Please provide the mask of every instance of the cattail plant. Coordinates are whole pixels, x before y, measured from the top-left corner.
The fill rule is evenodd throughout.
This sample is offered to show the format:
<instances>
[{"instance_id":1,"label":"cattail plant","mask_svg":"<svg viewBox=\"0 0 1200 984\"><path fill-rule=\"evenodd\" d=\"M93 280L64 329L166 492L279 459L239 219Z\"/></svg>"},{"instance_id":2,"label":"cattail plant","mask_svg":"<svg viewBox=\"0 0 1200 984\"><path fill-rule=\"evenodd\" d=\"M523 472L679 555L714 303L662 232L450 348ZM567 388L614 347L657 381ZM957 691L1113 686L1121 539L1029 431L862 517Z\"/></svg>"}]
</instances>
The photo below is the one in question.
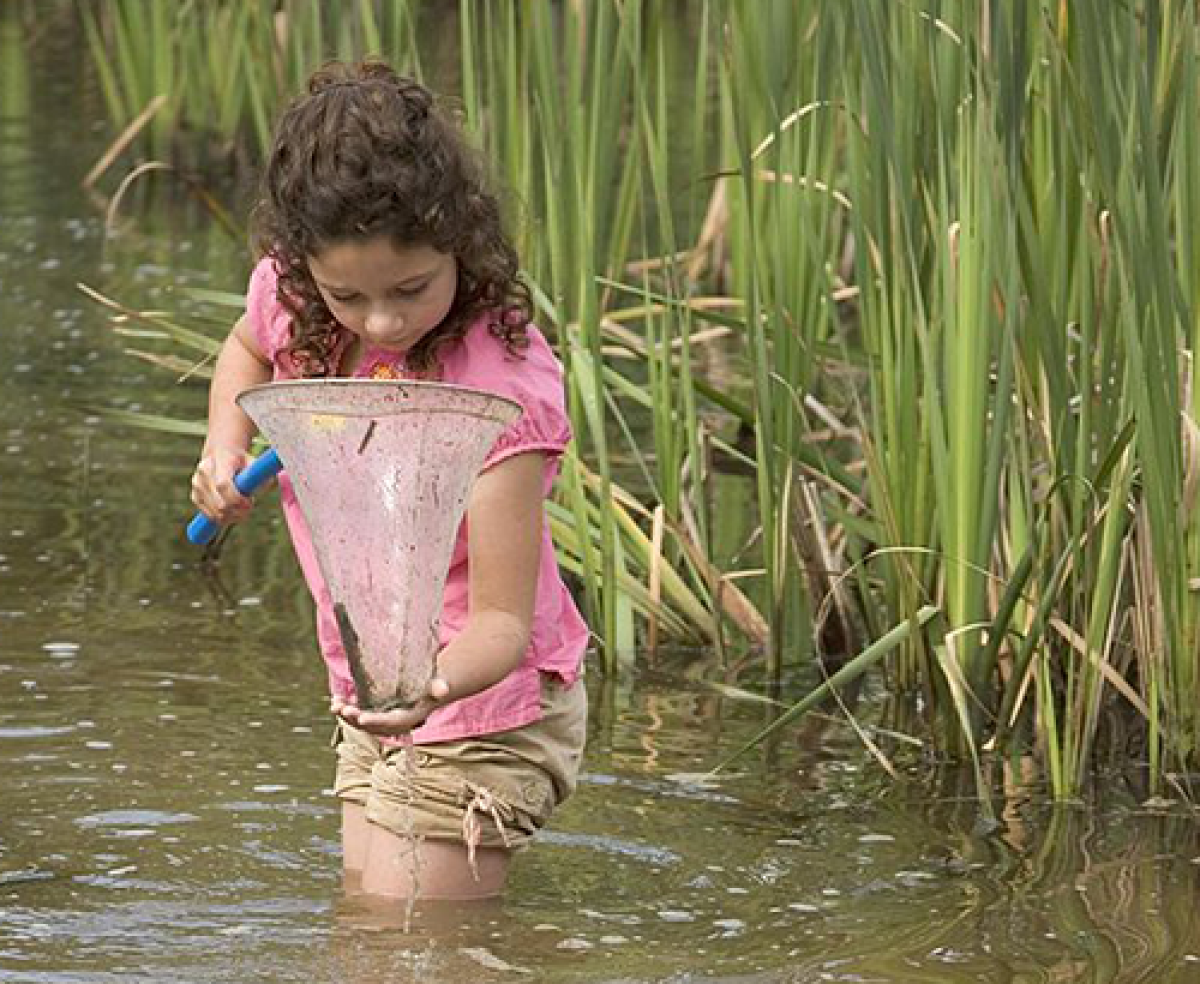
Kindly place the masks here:
<instances>
[{"instance_id":1,"label":"cattail plant","mask_svg":"<svg viewBox=\"0 0 1200 984\"><path fill-rule=\"evenodd\" d=\"M253 4L110 5L84 18L115 129L162 97L142 155L208 136L254 148L282 97L323 57L375 54L445 79L512 196L514 222L538 311L564 362L578 439L548 513L566 565L579 575L608 669L614 674L669 643L718 649L727 666L757 665L761 682L778 690L793 672L828 671L821 696L878 667L926 748L971 760L981 791L1035 763L1058 799L1076 795L1106 750L1104 721L1121 719L1140 740L1119 753L1147 763L1160 792L1196 764L1198 734L1200 402L1193 365L1200 286L1199 29L1195 5L1176 0L1095 3L905 0L701 0L687 5L630 0L460 4L454 14L414 1L362 0L330 18L316 5L283 3L271 17ZM194 35L238 25L239 42L218 53ZM459 49L449 69L442 46L450 23ZM773 728L814 704L799 701ZM153 44L132 46L135 28Z\"/></svg>"}]
</instances>

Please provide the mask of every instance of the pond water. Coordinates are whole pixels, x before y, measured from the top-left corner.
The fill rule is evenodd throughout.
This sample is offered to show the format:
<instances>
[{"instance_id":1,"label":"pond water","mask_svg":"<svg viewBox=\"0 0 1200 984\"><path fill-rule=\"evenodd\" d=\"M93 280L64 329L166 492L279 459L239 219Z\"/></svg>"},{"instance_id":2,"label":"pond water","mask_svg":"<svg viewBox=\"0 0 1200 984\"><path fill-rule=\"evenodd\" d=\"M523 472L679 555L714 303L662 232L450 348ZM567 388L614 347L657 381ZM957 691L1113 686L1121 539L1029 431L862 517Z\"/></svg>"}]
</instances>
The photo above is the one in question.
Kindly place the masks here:
<instances>
[{"instance_id":1,"label":"pond water","mask_svg":"<svg viewBox=\"0 0 1200 984\"><path fill-rule=\"evenodd\" d=\"M702 681L714 668L677 656L610 687L592 670L590 743L580 791L516 865L508 897L492 906L402 913L341 896L328 721L307 602L275 509L267 504L229 545L218 581L205 574L182 534L195 441L123 428L97 418L96 408L123 407L199 419L205 393L125 354L138 341L116 335L75 286L80 280L143 306L179 304L163 285L239 286L246 257L192 206L165 196L115 238L105 238L103 212L80 191L80 179L106 144L96 94L69 74L78 54L50 38L31 48L7 43L0 106L0 493L0 980L21 982L198 981L880 982L1200 982L1199 848L1193 816L1146 812L1135 789L1107 782L1089 804L1053 812L1034 797L1008 805L1003 829L983 836L968 782L893 780L872 762L844 723L815 721L712 781L700 777L765 724L761 706L720 695ZM0 7L0 32L13 24Z\"/></svg>"}]
</instances>

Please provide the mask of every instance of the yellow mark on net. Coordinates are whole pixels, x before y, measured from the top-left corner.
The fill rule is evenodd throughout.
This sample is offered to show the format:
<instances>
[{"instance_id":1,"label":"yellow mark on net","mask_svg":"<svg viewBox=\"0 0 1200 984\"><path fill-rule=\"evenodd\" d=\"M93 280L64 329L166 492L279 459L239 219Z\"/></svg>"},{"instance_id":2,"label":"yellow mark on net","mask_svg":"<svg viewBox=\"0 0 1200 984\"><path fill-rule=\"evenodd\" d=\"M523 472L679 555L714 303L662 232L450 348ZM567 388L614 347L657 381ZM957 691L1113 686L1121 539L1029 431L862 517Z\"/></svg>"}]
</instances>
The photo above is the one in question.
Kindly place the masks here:
<instances>
[{"instance_id":1,"label":"yellow mark on net","mask_svg":"<svg viewBox=\"0 0 1200 984\"><path fill-rule=\"evenodd\" d=\"M310 414L310 426L315 430L327 432L334 432L338 431L344 427L350 418L341 415L323 414Z\"/></svg>"}]
</instances>

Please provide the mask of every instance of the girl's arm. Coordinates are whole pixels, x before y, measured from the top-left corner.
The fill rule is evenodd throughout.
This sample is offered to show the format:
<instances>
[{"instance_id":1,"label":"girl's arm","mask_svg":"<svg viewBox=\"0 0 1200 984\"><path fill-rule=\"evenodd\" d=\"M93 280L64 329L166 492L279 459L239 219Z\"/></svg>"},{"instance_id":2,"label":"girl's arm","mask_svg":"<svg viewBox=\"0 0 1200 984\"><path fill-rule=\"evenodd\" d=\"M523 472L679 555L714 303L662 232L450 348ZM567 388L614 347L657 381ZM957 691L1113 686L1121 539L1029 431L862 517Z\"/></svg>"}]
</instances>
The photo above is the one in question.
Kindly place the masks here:
<instances>
[{"instance_id":1,"label":"girl's arm","mask_svg":"<svg viewBox=\"0 0 1200 984\"><path fill-rule=\"evenodd\" d=\"M335 698L332 709L352 725L377 734L402 734L418 726L441 703L470 696L499 682L520 665L529 645L537 586L543 519L543 484L545 456L537 451L513 455L482 473L474 485L468 506L469 616L463 631L438 655L438 676L431 682L430 697L409 711L366 712Z\"/></svg>"},{"instance_id":2,"label":"girl's arm","mask_svg":"<svg viewBox=\"0 0 1200 984\"><path fill-rule=\"evenodd\" d=\"M438 656L439 676L448 684L450 698L457 699L475 694L501 681L520 664L529 646L537 587L543 520L544 453L528 452L508 458L481 474L473 490L468 510L469 592L469 616L464 630Z\"/></svg>"},{"instance_id":3,"label":"girl's arm","mask_svg":"<svg viewBox=\"0 0 1200 984\"><path fill-rule=\"evenodd\" d=\"M192 480L192 501L202 512L223 525L243 519L252 503L236 489L233 478L249 462L248 450L257 428L236 403L236 396L251 386L269 381L272 375L271 365L261 351L247 318L244 314L232 329L217 359L209 396L208 432L201 458Z\"/></svg>"}]
</instances>

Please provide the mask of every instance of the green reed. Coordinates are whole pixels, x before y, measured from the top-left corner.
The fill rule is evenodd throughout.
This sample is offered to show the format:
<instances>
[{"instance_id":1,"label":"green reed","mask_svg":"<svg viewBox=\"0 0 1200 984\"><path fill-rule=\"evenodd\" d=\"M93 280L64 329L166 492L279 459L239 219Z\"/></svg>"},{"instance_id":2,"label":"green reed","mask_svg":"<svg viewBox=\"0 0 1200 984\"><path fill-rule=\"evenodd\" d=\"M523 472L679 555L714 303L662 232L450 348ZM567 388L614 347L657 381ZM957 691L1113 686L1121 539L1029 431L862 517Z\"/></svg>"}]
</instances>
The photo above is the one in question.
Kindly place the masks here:
<instances>
[{"instance_id":1,"label":"green reed","mask_svg":"<svg viewBox=\"0 0 1200 984\"><path fill-rule=\"evenodd\" d=\"M880 664L897 694L922 696L916 728L928 745L971 758L981 787L1036 760L1057 798L1073 797L1099 762L1106 719L1131 723L1161 792L1196 761L1200 534L1194 515L1200 476L1200 399L1192 368L1200 300L1199 33L1194 6L1177 0L1099 4L846 0L736 0L459 3L453 24L458 67L446 59L446 5L362 0L333 18L318 5L283 4L287 32L251 4L179 4L168 21L152 5L112 3L86 22L116 127L158 95L165 66L190 66L160 115L253 147L282 96L323 56L377 53L457 82L465 117L507 183L540 319L562 353L578 440L549 513L566 565L579 575L610 670L670 640L762 653L769 681L826 656L857 673ZM204 51L193 33L223 17L244 39L221 52ZM148 46L120 41L137 27Z\"/></svg>"},{"instance_id":2,"label":"green reed","mask_svg":"<svg viewBox=\"0 0 1200 984\"><path fill-rule=\"evenodd\" d=\"M258 158L268 147L273 119L282 102L299 91L312 69L328 58L394 51L403 68L421 74L415 39L414 4L401 0L380 4L366 0L336 6L292 0L269 4L216 0L205 2L165 0L78 0L80 18L110 118L118 130L129 126L161 96L165 101L153 114L137 147L143 158L175 158L191 163L233 155L245 162Z\"/></svg>"}]
</instances>

